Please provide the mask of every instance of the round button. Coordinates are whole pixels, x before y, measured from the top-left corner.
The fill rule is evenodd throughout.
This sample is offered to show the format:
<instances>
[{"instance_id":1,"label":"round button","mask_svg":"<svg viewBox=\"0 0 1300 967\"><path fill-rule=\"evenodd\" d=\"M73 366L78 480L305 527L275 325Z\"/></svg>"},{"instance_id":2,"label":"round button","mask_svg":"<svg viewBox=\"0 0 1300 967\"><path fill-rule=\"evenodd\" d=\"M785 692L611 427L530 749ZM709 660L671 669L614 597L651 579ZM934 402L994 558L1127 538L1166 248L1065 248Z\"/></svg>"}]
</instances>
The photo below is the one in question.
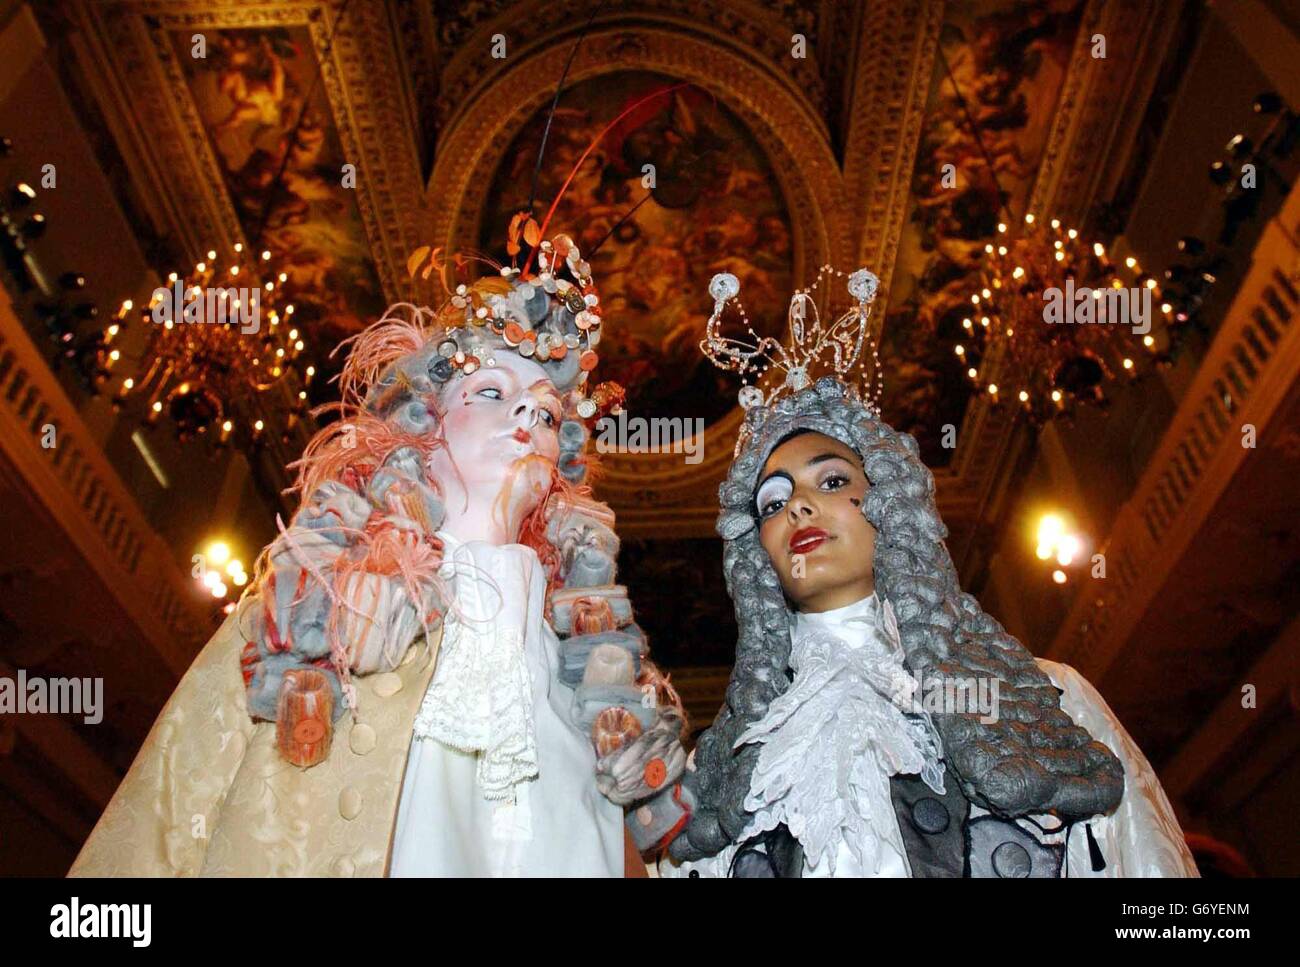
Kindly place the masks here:
<instances>
[{"instance_id":1,"label":"round button","mask_svg":"<svg viewBox=\"0 0 1300 967\"><path fill-rule=\"evenodd\" d=\"M359 791L352 787L346 787L341 792L339 798L339 813L346 820L352 820L360 813L363 803L363 798Z\"/></svg>"},{"instance_id":2,"label":"round button","mask_svg":"<svg viewBox=\"0 0 1300 967\"><path fill-rule=\"evenodd\" d=\"M368 724L358 722L351 728L349 735L349 745L353 753L360 755L366 755L376 747L377 741L375 730Z\"/></svg>"},{"instance_id":3,"label":"round button","mask_svg":"<svg viewBox=\"0 0 1300 967\"><path fill-rule=\"evenodd\" d=\"M324 724L318 720L310 718L305 718L298 722L293 729L293 737L295 741L304 744L313 744L320 741L326 735L326 729Z\"/></svg>"},{"instance_id":4,"label":"round button","mask_svg":"<svg viewBox=\"0 0 1300 967\"><path fill-rule=\"evenodd\" d=\"M1000 878L1028 878L1032 864L1028 852L1021 844L1007 842L998 846L992 853L992 865Z\"/></svg>"},{"instance_id":5,"label":"round button","mask_svg":"<svg viewBox=\"0 0 1300 967\"><path fill-rule=\"evenodd\" d=\"M638 821L643 827L648 827L653 824L654 818L653 811L647 806L642 806L636 810L635 814Z\"/></svg>"},{"instance_id":6,"label":"round button","mask_svg":"<svg viewBox=\"0 0 1300 967\"><path fill-rule=\"evenodd\" d=\"M918 828L928 834L937 834L946 830L949 824L949 813L945 806L938 800L930 797L919 799L912 807L912 817Z\"/></svg>"},{"instance_id":7,"label":"round button","mask_svg":"<svg viewBox=\"0 0 1300 967\"><path fill-rule=\"evenodd\" d=\"M663 761L658 758L653 758L646 764L644 772L644 777L646 784L652 788L657 788L663 784L666 778L666 767Z\"/></svg>"},{"instance_id":8,"label":"round button","mask_svg":"<svg viewBox=\"0 0 1300 967\"><path fill-rule=\"evenodd\" d=\"M388 697L400 691L403 686L401 677L396 672L387 672L374 676L373 681L373 691L380 697Z\"/></svg>"}]
</instances>

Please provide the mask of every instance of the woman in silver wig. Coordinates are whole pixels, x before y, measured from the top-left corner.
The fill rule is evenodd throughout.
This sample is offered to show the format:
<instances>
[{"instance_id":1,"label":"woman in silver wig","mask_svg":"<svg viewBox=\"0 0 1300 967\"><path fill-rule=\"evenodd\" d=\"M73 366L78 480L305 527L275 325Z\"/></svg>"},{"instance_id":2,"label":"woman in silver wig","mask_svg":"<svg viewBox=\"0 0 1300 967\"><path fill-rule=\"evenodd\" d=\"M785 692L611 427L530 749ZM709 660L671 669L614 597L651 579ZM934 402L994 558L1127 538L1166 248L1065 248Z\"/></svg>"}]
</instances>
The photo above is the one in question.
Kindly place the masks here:
<instances>
[{"instance_id":1,"label":"woman in silver wig","mask_svg":"<svg viewBox=\"0 0 1300 967\"><path fill-rule=\"evenodd\" d=\"M675 797L684 813L660 870L664 875L773 876L1195 876L1195 868L1170 805L1145 758L1090 684L1070 667L1036 659L960 588L935 502L933 480L911 435L894 431L835 379L826 378L771 405L748 408L742 447L720 489L724 568L739 627L736 661L723 708L700 740ZM967 683L976 690L949 689L947 705L931 703L936 684Z\"/></svg>"}]
</instances>

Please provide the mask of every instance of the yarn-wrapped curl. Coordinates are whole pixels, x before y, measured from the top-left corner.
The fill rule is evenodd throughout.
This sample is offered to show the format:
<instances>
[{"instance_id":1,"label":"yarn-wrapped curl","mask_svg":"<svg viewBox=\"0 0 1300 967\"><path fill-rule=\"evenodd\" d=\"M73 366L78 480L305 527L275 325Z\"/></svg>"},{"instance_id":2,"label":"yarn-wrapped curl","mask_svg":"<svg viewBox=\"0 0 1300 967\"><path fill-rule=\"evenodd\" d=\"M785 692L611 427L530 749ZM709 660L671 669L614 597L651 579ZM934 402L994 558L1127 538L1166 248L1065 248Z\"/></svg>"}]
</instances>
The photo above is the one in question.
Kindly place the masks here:
<instances>
[{"instance_id":1,"label":"yarn-wrapped curl","mask_svg":"<svg viewBox=\"0 0 1300 967\"><path fill-rule=\"evenodd\" d=\"M710 857L738 839L751 818L743 806L760 749L753 743L734 750L736 740L790 685L791 613L777 574L761 544L752 505L756 483L767 458L781 441L797 431L814 431L844 443L860 455L870 484L862 512L876 530L874 569L876 591L895 608L908 670L924 676L997 678L999 691L999 721L983 724L976 713L933 713L933 720L942 739L947 770L972 802L1004 818L1053 812L1066 821L1112 811L1123 797L1123 769L1115 755L1061 710L1058 693L1027 650L962 589L944 542L947 532L936 508L933 477L919 458L919 447L909 434L896 432L846 393L842 382L823 379L769 408L755 407L746 412L749 441L719 488L721 511L716 528L724 541L724 570L739 629L735 663L723 706L696 746L694 766L682 779L696 806L686 830L671 842L670 854L679 861Z\"/></svg>"}]
</instances>

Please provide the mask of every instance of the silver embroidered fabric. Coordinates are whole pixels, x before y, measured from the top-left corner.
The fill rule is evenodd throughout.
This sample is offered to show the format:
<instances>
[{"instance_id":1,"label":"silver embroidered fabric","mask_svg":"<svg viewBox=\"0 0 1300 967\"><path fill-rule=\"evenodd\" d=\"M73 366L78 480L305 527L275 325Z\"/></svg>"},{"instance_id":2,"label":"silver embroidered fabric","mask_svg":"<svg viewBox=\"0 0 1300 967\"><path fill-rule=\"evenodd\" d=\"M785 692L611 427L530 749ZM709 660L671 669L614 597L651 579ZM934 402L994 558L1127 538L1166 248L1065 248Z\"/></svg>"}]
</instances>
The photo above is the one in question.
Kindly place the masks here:
<instances>
[{"instance_id":1,"label":"silver embroidered fabric","mask_svg":"<svg viewBox=\"0 0 1300 967\"><path fill-rule=\"evenodd\" d=\"M531 677L525 657L526 639L541 632L544 582L535 552L521 545L494 546L481 541L463 543L440 531L444 544L444 561L439 575L448 583L449 608L438 663L414 724L414 734L478 756L476 775L483 797L492 800L515 800L515 786L538 776L538 768Z\"/></svg>"},{"instance_id":2,"label":"silver embroidered fabric","mask_svg":"<svg viewBox=\"0 0 1300 967\"><path fill-rule=\"evenodd\" d=\"M896 622L887 603L881 608L874 596L842 610L797 618L790 657L794 678L790 688L771 703L765 716L738 737L736 748L752 741L763 744L744 806L755 814L741 841L784 823L803 846L810 868L826 860L833 876L840 845L846 846L860 868L878 873L883 855L906 856L890 796L889 776L918 773L935 792L943 793L942 745L926 712L913 713L906 683L913 682L903 663Z\"/></svg>"}]
</instances>

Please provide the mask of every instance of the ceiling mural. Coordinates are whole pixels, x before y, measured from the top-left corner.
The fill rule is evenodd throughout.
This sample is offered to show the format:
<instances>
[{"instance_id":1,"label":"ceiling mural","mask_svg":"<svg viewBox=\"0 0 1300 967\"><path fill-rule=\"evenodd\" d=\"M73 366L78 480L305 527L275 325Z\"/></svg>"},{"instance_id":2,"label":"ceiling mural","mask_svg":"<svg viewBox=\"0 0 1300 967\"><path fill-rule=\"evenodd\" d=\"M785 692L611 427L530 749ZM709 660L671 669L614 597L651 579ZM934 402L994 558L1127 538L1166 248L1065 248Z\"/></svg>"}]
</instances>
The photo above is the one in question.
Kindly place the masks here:
<instances>
[{"instance_id":1,"label":"ceiling mural","mask_svg":"<svg viewBox=\"0 0 1300 967\"><path fill-rule=\"evenodd\" d=\"M207 57L190 56L192 30L175 30L170 33L195 105L210 140L245 236L253 246L271 251L274 265L288 276L284 286L295 307L295 321L312 333L315 347L331 346L383 313L384 303L371 250L355 204L355 192L343 185L344 155L323 86L316 82L319 71L307 27L207 30Z\"/></svg>"},{"instance_id":2,"label":"ceiling mural","mask_svg":"<svg viewBox=\"0 0 1300 967\"><path fill-rule=\"evenodd\" d=\"M627 389L629 410L644 416L702 418L708 426L733 408L739 380L706 362L698 349L709 311L708 282L716 272L732 272L741 280L744 305L759 334L781 335L792 278L793 257L790 218L765 154L739 120L706 92L653 72L625 71L583 81L566 90L553 125L538 179L536 211L545 212L586 150L612 121L659 90L666 93L641 105L609 130L582 164L556 210L548 233L567 230L590 260L603 304L614 322L602 332L600 377L618 381ZM546 110L525 125L501 158L481 225L480 247L498 257L504 227L515 212L526 208ZM643 187L653 173L653 188Z\"/></svg>"},{"instance_id":3,"label":"ceiling mural","mask_svg":"<svg viewBox=\"0 0 1300 967\"><path fill-rule=\"evenodd\" d=\"M893 424L916 435L928 466L946 466L955 451L940 445L944 424L961 425L971 387L951 347L963 317L969 314L970 277L1006 208L1021 217L1050 133L1079 26L1083 0L985 0L962 8L948 7L913 174L911 207L900 243L885 332L886 373L884 411ZM971 117L979 131L979 141L972 132ZM944 178L946 164L956 180Z\"/></svg>"},{"instance_id":4,"label":"ceiling mural","mask_svg":"<svg viewBox=\"0 0 1300 967\"><path fill-rule=\"evenodd\" d=\"M538 16L540 2L427 3L411 0L346 5L345 16L324 0L255 6L229 0L74 0L68 22L94 36L112 83L90 82L89 98L110 120L106 132L144 130L148 152L122 142L135 169L122 203L151 223L170 254L201 258L208 246L257 237L285 263L298 321L310 324L309 352L326 352L393 301L419 296L405 269L408 254L432 238L474 243L495 257L511 215L526 205L544 112L584 16L600 9L573 61L538 182L535 210L542 214L581 153L626 104L684 78L692 82L636 112L604 137L578 172L550 227L572 232L592 259L602 297L617 319L604 336L601 376L627 384L634 414L706 418L711 436L703 463L683 466L679 454L610 455L602 485L629 533L704 538L712 533L717 489L737 420L734 381L704 363L696 347L709 310L708 279L724 269L741 277L746 310L760 332L782 335L790 290L826 258L846 266L858 253L886 279L885 413L919 438L956 548L973 526L1012 424L1011 414L974 400L944 338L972 252L987 232L997 199L943 67L940 46L983 129L1003 186L1020 206L1032 181L1064 182L1089 169L1072 118L1088 111L1089 131L1122 78L1095 92L1085 83L1086 51L1074 46L1083 14L1100 0L978 0L961 6L922 0L885 4L704 3L711 15L682 28L690 0L651 0L639 11L582 0L560 21ZM421 168L423 118L455 116L436 128L438 162L431 173ZM1105 22L1117 45L1131 32L1136 9L1125 4ZM493 61L488 39L509 17L512 55ZM792 27L809 34L809 61L790 60ZM936 191L941 164L952 161L961 173L956 190ZM945 423L966 426L956 452L937 445ZM196 61L188 47L196 30L208 38L208 58ZM357 190L340 185L341 167L357 162ZM824 95L838 91L856 106L841 114ZM331 385L316 379L310 402L325 402ZM438 83L421 85L413 63L436 73ZM642 185L645 164L656 165L650 198ZM338 364L316 359L326 375Z\"/></svg>"}]
</instances>

